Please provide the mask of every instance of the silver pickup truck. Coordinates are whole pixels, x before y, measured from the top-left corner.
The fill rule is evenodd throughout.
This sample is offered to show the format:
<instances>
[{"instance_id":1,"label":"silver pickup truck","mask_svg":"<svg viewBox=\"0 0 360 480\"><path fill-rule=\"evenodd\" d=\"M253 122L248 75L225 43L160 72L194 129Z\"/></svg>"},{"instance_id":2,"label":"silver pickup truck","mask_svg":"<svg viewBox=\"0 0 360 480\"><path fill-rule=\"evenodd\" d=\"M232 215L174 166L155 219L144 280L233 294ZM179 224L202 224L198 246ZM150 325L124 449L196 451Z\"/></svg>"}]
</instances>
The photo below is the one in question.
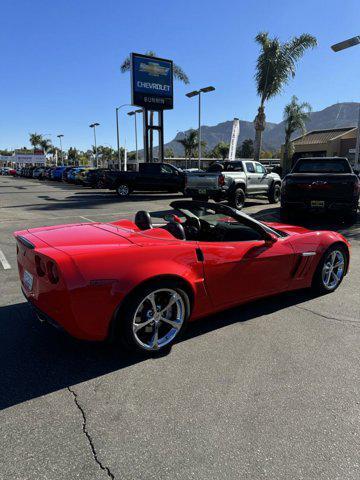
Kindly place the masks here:
<instances>
[{"instance_id":1,"label":"silver pickup truck","mask_svg":"<svg viewBox=\"0 0 360 480\"><path fill-rule=\"evenodd\" d=\"M279 175L275 173L268 173L266 169L261 163L250 160L232 161L217 162L211 165L206 172L190 173L186 175L185 186L185 194L192 197L195 200L206 200L210 198L216 201L227 200L231 206L240 209L244 206L246 197L261 195L266 195L270 203L276 203L280 201L281 179Z\"/></svg>"}]
</instances>

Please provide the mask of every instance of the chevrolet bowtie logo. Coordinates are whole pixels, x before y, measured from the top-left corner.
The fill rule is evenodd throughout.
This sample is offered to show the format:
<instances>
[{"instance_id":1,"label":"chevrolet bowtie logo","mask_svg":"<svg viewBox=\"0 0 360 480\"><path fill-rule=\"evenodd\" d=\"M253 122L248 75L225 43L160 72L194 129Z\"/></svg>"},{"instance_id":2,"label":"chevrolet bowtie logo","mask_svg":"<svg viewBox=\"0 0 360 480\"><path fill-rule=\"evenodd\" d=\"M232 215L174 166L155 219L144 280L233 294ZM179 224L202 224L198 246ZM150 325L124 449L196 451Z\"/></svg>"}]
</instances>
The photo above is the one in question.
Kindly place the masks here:
<instances>
[{"instance_id":1,"label":"chevrolet bowtie logo","mask_svg":"<svg viewBox=\"0 0 360 480\"><path fill-rule=\"evenodd\" d=\"M162 76L166 76L169 70L169 68L164 67L160 66L157 62L153 62L145 63L141 62L140 64L139 71L148 73L149 74L156 77Z\"/></svg>"}]
</instances>

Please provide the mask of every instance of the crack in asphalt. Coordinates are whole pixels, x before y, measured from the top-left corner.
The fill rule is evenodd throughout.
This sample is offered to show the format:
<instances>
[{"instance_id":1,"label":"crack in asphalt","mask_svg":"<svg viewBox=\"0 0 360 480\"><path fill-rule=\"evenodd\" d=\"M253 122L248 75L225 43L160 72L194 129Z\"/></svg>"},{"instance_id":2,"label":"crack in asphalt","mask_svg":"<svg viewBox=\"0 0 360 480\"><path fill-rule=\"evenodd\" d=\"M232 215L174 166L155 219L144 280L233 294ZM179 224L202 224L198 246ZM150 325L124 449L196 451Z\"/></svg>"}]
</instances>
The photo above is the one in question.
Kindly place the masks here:
<instances>
[{"instance_id":1,"label":"crack in asphalt","mask_svg":"<svg viewBox=\"0 0 360 480\"><path fill-rule=\"evenodd\" d=\"M115 477L108 467L104 466L99 459L92 439L87 429L87 421L84 409L83 409L79 403L77 394L74 390L67 386L68 391L72 394L75 404L82 416L83 421L82 425L82 429L87 439L91 449L93 457L95 461L101 469L107 474L110 479L115 480Z\"/></svg>"},{"instance_id":2,"label":"crack in asphalt","mask_svg":"<svg viewBox=\"0 0 360 480\"><path fill-rule=\"evenodd\" d=\"M315 315L319 316L328 320L331 320L336 321L342 323L346 323L353 326L359 329L360 325L359 323L356 319L352 320L343 319L336 317L329 316L304 307L301 307L295 304L295 308L312 313Z\"/></svg>"}]
</instances>

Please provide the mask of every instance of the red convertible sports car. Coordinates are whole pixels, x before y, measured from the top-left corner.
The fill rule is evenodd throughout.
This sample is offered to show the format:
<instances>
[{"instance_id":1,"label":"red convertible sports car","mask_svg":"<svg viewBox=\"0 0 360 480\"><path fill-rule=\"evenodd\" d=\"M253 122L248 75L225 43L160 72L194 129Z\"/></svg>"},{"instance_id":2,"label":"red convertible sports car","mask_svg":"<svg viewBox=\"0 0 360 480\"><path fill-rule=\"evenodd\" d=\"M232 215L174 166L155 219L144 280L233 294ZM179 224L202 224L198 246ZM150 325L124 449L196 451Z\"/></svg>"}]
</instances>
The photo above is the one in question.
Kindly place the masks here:
<instances>
[{"instance_id":1,"label":"red convertible sports car","mask_svg":"<svg viewBox=\"0 0 360 480\"><path fill-rule=\"evenodd\" d=\"M136 214L135 221L123 220L111 223L96 223L61 225L36 228L16 232L18 266L23 292L41 319L61 327L76 338L92 340L119 338L129 347L145 352L161 350L175 341L183 330L187 321L262 297L286 291L310 287L320 293L332 292L339 286L349 267L349 244L343 236L333 231L310 231L301 227L271 223L262 223L230 207L220 204L184 200L171 203L172 213L164 216L164 225L153 225L149 212L141 211Z\"/></svg>"}]
</instances>

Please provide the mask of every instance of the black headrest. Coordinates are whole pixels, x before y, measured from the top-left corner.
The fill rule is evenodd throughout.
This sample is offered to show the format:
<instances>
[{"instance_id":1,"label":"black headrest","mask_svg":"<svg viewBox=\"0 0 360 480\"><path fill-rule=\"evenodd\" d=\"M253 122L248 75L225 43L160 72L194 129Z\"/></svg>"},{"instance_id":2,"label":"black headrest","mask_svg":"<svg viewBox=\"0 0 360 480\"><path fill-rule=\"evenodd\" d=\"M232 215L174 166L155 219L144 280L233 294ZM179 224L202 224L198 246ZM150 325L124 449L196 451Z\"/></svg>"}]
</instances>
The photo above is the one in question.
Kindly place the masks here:
<instances>
[{"instance_id":1,"label":"black headrest","mask_svg":"<svg viewBox=\"0 0 360 480\"><path fill-rule=\"evenodd\" d=\"M185 240L186 239L185 232L183 227L180 223L171 221L172 222L167 223L165 227L166 230L170 233L176 238L181 240Z\"/></svg>"},{"instance_id":2,"label":"black headrest","mask_svg":"<svg viewBox=\"0 0 360 480\"><path fill-rule=\"evenodd\" d=\"M141 230L153 229L152 228L152 221L149 212L145 211L138 211L135 216L135 223L137 227Z\"/></svg>"}]
</instances>

